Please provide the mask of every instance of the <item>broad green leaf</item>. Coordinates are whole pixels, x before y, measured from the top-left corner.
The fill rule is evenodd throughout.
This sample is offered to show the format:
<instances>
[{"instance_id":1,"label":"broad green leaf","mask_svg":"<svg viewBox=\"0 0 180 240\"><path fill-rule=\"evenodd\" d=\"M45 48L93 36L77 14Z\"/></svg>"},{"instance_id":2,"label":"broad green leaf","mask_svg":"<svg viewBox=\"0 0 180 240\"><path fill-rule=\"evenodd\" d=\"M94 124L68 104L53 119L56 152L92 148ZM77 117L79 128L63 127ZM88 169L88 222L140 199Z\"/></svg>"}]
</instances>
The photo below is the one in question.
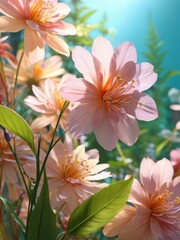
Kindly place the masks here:
<instances>
[{"instance_id":1,"label":"broad green leaf","mask_svg":"<svg viewBox=\"0 0 180 240\"><path fill-rule=\"evenodd\" d=\"M49 197L49 193L47 181L47 177L45 175L44 180L44 181L41 192L36 205L33 211L30 216L30 219L28 231L28 240L55 240L56 238L56 216L53 212L50 206Z\"/></svg>"},{"instance_id":2,"label":"broad green leaf","mask_svg":"<svg viewBox=\"0 0 180 240\"><path fill-rule=\"evenodd\" d=\"M68 224L68 233L71 235L80 236L84 236L89 234L95 232L106 224L122 209L126 202L130 191L133 180L133 177L127 180L122 180L107 187L103 189L96 193L76 208L71 215Z\"/></svg>"},{"instance_id":3,"label":"broad green leaf","mask_svg":"<svg viewBox=\"0 0 180 240\"><path fill-rule=\"evenodd\" d=\"M0 106L0 125L12 133L18 136L28 143L28 144L34 153L35 153L34 139L33 134L31 129L27 123L21 116L11 109L5 106L1 105Z\"/></svg>"},{"instance_id":4,"label":"broad green leaf","mask_svg":"<svg viewBox=\"0 0 180 240\"><path fill-rule=\"evenodd\" d=\"M85 22L93 15L98 11L96 10L91 10L82 15L79 19L80 22Z\"/></svg>"},{"instance_id":5,"label":"broad green leaf","mask_svg":"<svg viewBox=\"0 0 180 240\"><path fill-rule=\"evenodd\" d=\"M1 200L4 206L4 211L6 211L13 219L21 228L21 229L24 233L25 230L25 227L23 222L18 216L15 211L15 207L7 200L1 196L0 195L0 200Z\"/></svg>"}]
</instances>

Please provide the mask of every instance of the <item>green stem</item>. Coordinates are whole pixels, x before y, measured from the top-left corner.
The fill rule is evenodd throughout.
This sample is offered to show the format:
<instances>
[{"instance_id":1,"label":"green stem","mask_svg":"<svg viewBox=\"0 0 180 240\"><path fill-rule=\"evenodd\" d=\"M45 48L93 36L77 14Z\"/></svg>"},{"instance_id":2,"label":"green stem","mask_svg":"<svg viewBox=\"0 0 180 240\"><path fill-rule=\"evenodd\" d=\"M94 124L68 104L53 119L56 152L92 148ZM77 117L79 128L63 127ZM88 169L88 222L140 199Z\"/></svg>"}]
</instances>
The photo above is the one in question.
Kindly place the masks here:
<instances>
[{"instance_id":1,"label":"green stem","mask_svg":"<svg viewBox=\"0 0 180 240\"><path fill-rule=\"evenodd\" d=\"M12 110L13 108L14 102L16 89L17 85L18 76L21 63L23 58L24 52L22 52L19 62L17 68L16 72L15 81L13 92L12 99Z\"/></svg>"},{"instance_id":2,"label":"green stem","mask_svg":"<svg viewBox=\"0 0 180 240\"><path fill-rule=\"evenodd\" d=\"M126 158L123 152L119 142L118 142L116 146L116 148L119 154L122 158L123 161L127 160L126 159Z\"/></svg>"},{"instance_id":3,"label":"green stem","mask_svg":"<svg viewBox=\"0 0 180 240\"><path fill-rule=\"evenodd\" d=\"M19 169L21 176L23 180L24 186L25 184L26 191L28 195L29 200L30 199L30 195L28 187L24 177L24 170L22 165L14 149L9 141L8 140L8 144L15 159Z\"/></svg>"}]
</instances>

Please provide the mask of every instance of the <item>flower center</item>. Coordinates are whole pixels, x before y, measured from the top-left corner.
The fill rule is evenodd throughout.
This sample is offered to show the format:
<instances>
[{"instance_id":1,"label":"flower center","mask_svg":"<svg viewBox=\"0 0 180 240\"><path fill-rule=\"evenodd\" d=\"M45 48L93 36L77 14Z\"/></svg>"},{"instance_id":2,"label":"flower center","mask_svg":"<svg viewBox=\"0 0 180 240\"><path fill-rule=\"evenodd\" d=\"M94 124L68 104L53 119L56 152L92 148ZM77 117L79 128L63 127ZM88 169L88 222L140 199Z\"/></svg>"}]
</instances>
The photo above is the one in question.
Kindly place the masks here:
<instances>
[{"instance_id":1,"label":"flower center","mask_svg":"<svg viewBox=\"0 0 180 240\"><path fill-rule=\"evenodd\" d=\"M178 209L180 205L180 197L177 197L173 198L173 193L166 189L165 192L160 195L159 195L153 199L152 200L150 204L150 208L152 212L152 215L157 217L161 217L163 220L163 216L165 218L167 217L164 215L168 214L168 215L169 222L173 221L178 218ZM169 215L168 212L174 213L172 214L174 215ZM172 217L172 220L171 218Z\"/></svg>"},{"instance_id":2,"label":"flower center","mask_svg":"<svg viewBox=\"0 0 180 240\"><path fill-rule=\"evenodd\" d=\"M120 108L124 107L124 105L129 104L133 101L132 93L133 93L135 86L135 81L121 78L120 75L117 75L112 83L107 83L104 88L104 92L102 98L104 100L107 110L119 111Z\"/></svg>"},{"instance_id":3,"label":"flower center","mask_svg":"<svg viewBox=\"0 0 180 240\"><path fill-rule=\"evenodd\" d=\"M66 155L64 163L60 163L60 168L64 176L64 177L68 182L75 183L79 182L79 180L84 180L90 173L89 169L90 169L89 165L88 164L88 160L84 159L85 160L80 159L82 160L75 159L75 157L67 152L66 150L65 153Z\"/></svg>"},{"instance_id":4,"label":"flower center","mask_svg":"<svg viewBox=\"0 0 180 240\"><path fill-rule=\"evenodd\" d=\"M54 97L56 104L58 110L61 110L64 104L65 100L60 96L60 92L59 89L56 88L53 93L54 95Z\"/></svg>"},{"instance_id":5,"label":"flower center","mask_svg":"<svg viewBox=\"0 0 180 240\"><path fill-rule=\"evenodd\" d=\"M37 63L33 65L33 78L36 79L40 78L40 76L41 76L43 71L42 67L40 63Z\"/></svg>"},{"instance_id":6,"label":"flower center","mask_svg":"<svg viewBox=\"0 0 180 240\"><path fill-rule=\"evenodd\" d=\"M43 24L49 22L55 22L59 19L59 15L57 12L58 7L57 3L51 0L34 0L30 6L30 13L29 18L30 20L35 22L39 24Z\"/></svg>"}]
</instances>

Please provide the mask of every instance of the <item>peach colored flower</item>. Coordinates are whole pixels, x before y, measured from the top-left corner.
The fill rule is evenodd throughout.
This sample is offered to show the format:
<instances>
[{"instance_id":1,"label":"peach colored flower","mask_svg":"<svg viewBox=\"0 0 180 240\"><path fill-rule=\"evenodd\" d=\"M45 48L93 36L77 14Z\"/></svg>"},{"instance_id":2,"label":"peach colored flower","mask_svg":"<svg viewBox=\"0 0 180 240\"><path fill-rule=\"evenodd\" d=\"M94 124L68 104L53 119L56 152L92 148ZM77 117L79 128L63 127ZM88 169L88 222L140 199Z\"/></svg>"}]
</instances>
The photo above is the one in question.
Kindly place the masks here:
<instances>
[{"instance_id":1,"label":"peach colored flower","mask_svg":"<svg viewBox=\"0 0 180 240\"><path fill-rule=\"evenodd\" d=\"M26 55L24 55L20 65L18 76L18 84L25 84L29 87L32 87L32 85L36 85L37 86L47 79L50 78L54 81L59 81L59 77L58 79L57 77L63 74L65 70L62 67L63 62L61 57L57 55L55 55L49 58L44 61L39 61L34 64L31 64L30 60L28 59ZM18 65L19 64L14 64L8 65L6 64L4 68L6 76L10 78L15 78ZM17 62L19 62L22 55L22 51L20 48L17 53Z\"/></svg>"},{"instance_id":2,"label":"peach colored flower","mask_svg":"<svg viewBox=\"0 0 180 240\"><path fill-rule=\"evenodd\" d=\"M6 43L2 43L9 37L7 35L6 37L0 38L0 57L2 57L11 62L15 63L17 62L15 56L8 51L10 50L13 48L9 45L11 44Z\"/></svg>"},{"instance_id":3,"label":"peach colored flower","mask_svg":"<svg viewBox=\"0 0 180 240\"><path fill-rule=\"evenodd\" d=\"M19 179L18 175L19 173L18 169L17 164L11 151L7 142L4 137L4 133L2 129L0 129L0 184L0 190L1 192L5 182L8 184L8 183L12 183L17 184ZM12 137L11 142L11 143L13 146L15 142L16 150L16 152L18 157L23 165L34 159L32 153L29 148L22 140L18 138Z\"/></svg>"},{"instance_id":4,"label":"peach colored flower","mask_svg":"<svg viewBox=\"0 0 180 240\"><path fill-rule=\"evenodd\" d=\"M34 92L35 96L29 96L24 100L26 105L27 105L37 112L42 113L33 121L32 126L32 128L36 129L40 129L46 126L50 125L54 128L56 124L61 110L65 101L61 96L60 94L60 90L63 80L63 79L58 82L60 83L56 83L51 80L52 79L47 79L40 87L32 86L33 94ZM67 117L70 110L66 109L62 116L61 120L60 121L60 125L64 128L66 128Z\"/></svg>"},{"instance_id":5,"label":"peach colored flower","mask_svg":"<svg viewBox=\"0 0 180 240\"><path fill-rule=\"evenodd\" d=\"M179 176L180 176L180 148L179 148L172 150L170 153L170 157L171 163L174 169L174 177Z\"/></svg>"},{"instance_id":6,"label":"peach colored flower","mask_svg":"<svg viewBox=\"0 0 180 240\"><path fill-rule=\"evenodd\" d=\"M173 174L173 168L169 160L164 158L156 163L149 158L144 158L141 164L140 171L140 175L141 183L135 179L130 193L129 200L135 207L126 206L112 221L106 225L103 232L107 236L111 236L118 235L118 239L129 240L137 239L146 240L153 240L157 239L170 240L176 240L180 239L180 176L172 180Z\"/></svg>"},{"instance_id":7,"label":"peach colored flower","mask_svg":"<svg viewBox=\"0 0 180 240\"><path fill-rule=\"evenodd\" d=\"M69 14L70 8L64 3L58 3L58 0L0 0L0 12L6 16L0 16L0 32L17 32L24 29L24 50L26 55L30 60L32 64L44 58L45 52L44 47L46 43L52 48L56 51L67 56L69 55L68 45L66 44L64 40L60 39L57 35L75 35L76 31L73 25L65 22L62 19Z\"/></svg>"},{"instance_id":8,"label":"peach colored flower","mask_svg":"<svg viewBox=\"0 0 180 240\"><path fill-rule=\"evenodd\" d=\"M147 121L157 118L157 112L156 105L152 98L141 92L147 89L153 85L157 78L157 74L153 72L153 67L151 64L147 63L136 64L136 48L129 42L122 43L114 50L110 42L106 39L102 37L95 38L92 48L92 56L88 51L81 47L77 47L73 50L72 57L76 68L83 74L83 78L69 78L63 85L61 92L63 97L71 102L75 103L74 108L70 113L68 123L68 127L70 132L75 135L82 135L95 131L97 140L102 147L108 150L112 150L119 139L129 146L135 143L138 137L139 133L138 125L136 119Z\"/></svg>"},{"instance_id":9,"label":"peach colored flower","mask_svg":"<svg viewBox=\"0 0 180 240\"><path fill-rule=\"evenodd\" d=\"M70 144L58 142L53 149L50 154L46 164L46 173L48 178L49 188L51 199L51 204L53 208L60 207L65 207L68 212L73 210L76 206L92 195L103 187L108 184L93 182L95 181L104 179L111 176L109 172L102 171L106 169L110 166L107 164L97 164L99 161L99 155L97 150L95 149L85 152L85 145L79 145L76 149L72 150ZM25 165L25 170L29 176L35 178L35 165ZM45 153L41 151L41 160L45 158Z\"/></svg>"}]
</instances>

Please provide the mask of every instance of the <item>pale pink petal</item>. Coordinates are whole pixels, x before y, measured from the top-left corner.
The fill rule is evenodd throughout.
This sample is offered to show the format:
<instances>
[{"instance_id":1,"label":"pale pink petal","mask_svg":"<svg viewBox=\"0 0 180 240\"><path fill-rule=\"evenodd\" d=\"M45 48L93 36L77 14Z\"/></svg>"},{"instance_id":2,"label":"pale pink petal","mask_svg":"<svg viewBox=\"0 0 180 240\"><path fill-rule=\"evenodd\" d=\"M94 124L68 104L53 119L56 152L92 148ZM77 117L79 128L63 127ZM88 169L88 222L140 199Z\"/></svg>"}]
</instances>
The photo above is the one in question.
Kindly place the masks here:
<instances>
[{"instance_id":1,"label":"pale pink petal","mask_svg":"<svg viewBox=\"0 0 180 240\"><path fill-rule=\"evenodd\" d=\"M144 62L140 64L137 64L136 67L136 73L133 79L137 81L138 85L137 84L137 89L141 92L148 89L155 83L157 79L157 74L152 70L154 69L153 65L149 63Z\"/></svg>"},{"instance_id":2,"label":"pale pink petal","mask_svg":"<svg viewBox=\"0 0 180 240\"><path fill-rule=\"evenodd\" d=\"M68 56L70 55L68 46L65 41L56 35L55 35L48 33L46 39L47 44L53 49L61 54L66 55L64 56Z\"/></svg>"},{"instance_id":3,"label":"pale pink petal","mask_svg":"<svg viewBox=\"0 0 180 240\"><path fill-rule=\"evenodd\" d=\"M180 130L180 122L179 120L176 124L176 129Z\"/></svg>"},{"instance_id":4,"label":"pale pink petal","mask_svg":"<svg viewBox=\"0 0 180 240\"><path fill-rule=\"evenodd\" d=\"M85 79L91 83L96 83L97 79L97 75L96 70L93 59L92 55L85 49L79 46L78 46L74 48L72 52L72 58L75 64L75 66L78 70L78 71L82 73ZM100 72L100 69L99 70Z\"/></svg>"},{"instance_id":5,"label":"pale pink petal","mask_svg":"<svg viewBox=\"0 0 180 240\"><path fill-rule=\"evenodd\" d=\"M79 136L92 132L94 128L94 118L95 114L99 114L96 111L96 110L93 105L88 106L87 104L81 104L70 112L69 117L68 125L68 129L70 132L71 133L76 136Z\"/></svg>"},{"instance_id":6,"label":"pale pink petal","mask_svg":"<svg viewBox=\"0 0 180 240\"><path fill-rule=\"evenodd\" d=\"M180 104L174 104L170 106L171 109L175 111L180 111Z\"/></svg>"},{"instance_id":7,"label":"pale pink petal","mask_svg":"<svg viewBox=\"0 0 180 240\"><path fill-rule=\"evenodd\" d=\"M114 147L115 149L116 143L117 145L118 140L117 136L115 134L114 129L112 125L110 120L106 116L102 122L101 123L95 130L96 138L99 144L105 149L109 151L111 151Z\"/></svg>"},{"instance_id":8,"label":"pale pink petal","mask_svg":"<svg viewBox=\"0 0 180 240\"><path fill-rule=\"evenodd\" d=\"M161 226L159 223L159 222L156 217L151 216L150 221L150 226L151 230L154 234L155 235L159 237L163 238L163 236Z\"/></svg>"},{"instance_id":9,"label":"pale pink petal","mask_svg":"<svg viewBox=\"0 0 180 240\"><path fill-rule=\"evenodd\" d=\"M156 183L156 187L158 191L161 187L162 187L164 183L168 183L171 182L172 178L174 173L173 168L169 160L168 160L164 158L164 159L158 161L154 167L153 170L152 174L152 178Z\"/></svg>"},{"instance_id":10,"label":"pale pink petal","mask_svg":"<svg viewBox=\"0 0 180 240\"><path fill-rule=\"evenodd\" d=\"M121 69L120 69L118 73L122 79L127 79L127 81L132 80L133 76L134 77L136 70L136 64L134 62L130 61L126 63L125 63Z\"/></svg>"},{"instance_id":11,"label":"pale pink petal","mask_svg":"<svg viewBox=\"0 0 180 240\"><path fill-rule=\"evenodd\" d=\"M58 13L61 18L63 18L67 16L70 12L71 10L69 6L67 4L63 3L58 3L57 7L59 7L60 11Z\"/></svg>"},{"instance_id":12,"label":"pale pink petal","mask_svg":"<svg viewBox=\"0 0 180 240\"><path fill-rule=\"evenodd\" d=\"M118 114L113 112L111 114L111 122L113 126L114 130L115 135L116 133L116 137L129 146L133 145L136 142L139 135L139 130L138 125L136 119L129 116L125 114L119 113Z\"/></svg>"},{"instance_id":13,"label":"pale pink petal","mask_svg":"<svg viewBox=\"0 0 180 240\"><path fill-rule=\"evenodd\" d=\"M17 32L23 29L26 25L25 26L25 21L22 19L17 19L6 16L1 16L0 19L0 32Z\"/></svg>"},{"instance_id":14,"label":"pale pink petal","mask_svg":"<svg viewBox=\"0 0 180 240\"><path fill-rule=\"evenodd\" d=\"M34 110L40 113L46 113L48 109L46 108L45 107L43 103L41 102L36 98L32 96L28 96L24 101L26 105L33 109Z\"/></svg>"},{"instance_id":15,"label":"pale pink petal","mask_svg":"<svg viewBox=\"0 0 180 240\"><path fill-rule=\"evenodd\" d=\"M112 237L118 235L120 231L126 227L132 220L135 215L136 209L135 207L130 207L132 206L125 205L125 207L115 216L111 222L106 225L103 230L104 235L108 237Z\"/></svg>"},{"instance_id":16,"label":"pale pink petal","mask_svg":"<svg viewBox=\"0 0 180 240\"><path fill-rule=\"evenodd\" d=\"M75 29L74 25L71 24L63 21L59 21L59 22L54 23L52 29L54 34L55 32L56 34L64 36L69 35L75 35L77 32L76 27Z\"/></svg>"},{"instance_id":17,"label":"pale pink petal","mask_svg":"<svg viewBox=\"0 0 180 240\"><path fill-rule=\"evenodd\" d=\"M44 45L44 41L39 33L39 32L33 30L28 27L25 28L24 37L24 42L25 46L24 47L26 56L27 56L31 63L32 64L33 64L44 59L45 55Z\"/></svg>"},{"instance_id":18,"label":"pale pink petal","mask_svg":"<svg viewBox=\"0 0 180 240\"><path fill-rule=\"evenodd\" d=\"M135 62L136 64L137 59L137 55L136 50L133 44L129 42L125 42L121 44L115 49L114 53L113 58L115 61L117 65L117 72L119 72L119 71L123 66L126 62L131 61Z\"/></svg>"},{"instance_id":19,"label":"pale pink petal","mask_svg":"<svg viewBox=\"0 0 180 240\"><path fill-rule=\"evenodd\" d=\"M19 5L18 0L15 0L17 1L13 4L10 4L12 3L6 0L1 0L0 3L0 11L6 15L17 19L21 19L22 17L22 16L16 7L17 6ZM0 21L1 23L1 19Z\"/></svg>"},{"instance_id":20,"label":"pale pink petal","mask_svg":"<svg viewBox=\"0 0 180 240\"><path fill-rule=\"evenodd\" d=\"M92 174L97 174L97 173L106 169L109 168L109 164L99 164L101 165L96 165L92 168L91 169Z\"/></svg>"},{"instance_id":21,"label":"pale pink petal","mask_svg":"<svg viewBox=\"0 0 180 240\"><path fill-rule=\"evenodd\" d=\"M140 170L140 176L141 182L144 188L144 189L148 191L148 193L154 193L156 189L156 184L154 179L152 179L152 174L153 168L154 168L156 164L152 159L148 158L144 158L141 163Z\"/></svg>"},{"instance_id":22,"label":"pale pink petal","mask_svg":"<svg viewBox=\"0 0 180 240\"><path fill-rule=\"evenodd\" d=\"M178 176L174 178L171 183L170 188L170 192L173 192L173 198L179 197L180 195L180 176Z\"/></svg>"},{"instance_id":23,"label":"pale pink petal","mask_svg":"<svg viewBox=\"0 0 180 240\"><path fill-rule=\"evenodd\" d=\"M135 115L136 119L140 120L149 121L156 119L158 117L158 113L157 109L156 104L153 99L149 96L141 92L138 104L136 108L135 109Z\"/></svg>"},{"instance_id":24,"label":"pale pink petal","mask_svg":"<svg viewBox=\"0 0 180 240\"><path fill-rule=\"evenodd\" d=\"M129 201L136 205L142 205L146 206L147 204L147 199L144 191L141 185L137 179L134 179L132 187L130 193L129 197Z\"/></svg>"},{"instance_id":25,"label":"pale pink petal","mask_svg":"<svg viewBox=\"0 0 180 240\"><path fill-rule=\"evenodd\" d=\"M52 115L45 114L38 116L33 122L31 126L33 129L39 129L44 127L48 125L53 123L58 117L56 115Z\"/></svg>"},{"instance_id":26,"label":"pale pink petal","mask_svg":"<svg viewBox=\"0 0 180 240\"><path fill-rule=\"evenodd\" d=\"M78 79L73 76L69 76L63 84L61 89L60 91L63 98L69 101L74 102L81 101L79 102L88 103L98 101L98 93L96 87L92 84L88 82L83 79ZM97 97L97 101L96 99Z\"/></svg>"},{"instance_id":27,"label":"pale pink petal","mask_svg":"<svg viewBox=\"0 0 180 240\"><path fill-rule=\"evenodd\" d=\"M109 41L105 38L101 36L98 36L94 41L92 47L92 55L102 64L101 67L101 71L103 75L104 81L105 83L107 79L108 81L109 76L111 72L110 65L111 67L111 61L114 51L113 47Z\"/></svg>"}]
</instances>

